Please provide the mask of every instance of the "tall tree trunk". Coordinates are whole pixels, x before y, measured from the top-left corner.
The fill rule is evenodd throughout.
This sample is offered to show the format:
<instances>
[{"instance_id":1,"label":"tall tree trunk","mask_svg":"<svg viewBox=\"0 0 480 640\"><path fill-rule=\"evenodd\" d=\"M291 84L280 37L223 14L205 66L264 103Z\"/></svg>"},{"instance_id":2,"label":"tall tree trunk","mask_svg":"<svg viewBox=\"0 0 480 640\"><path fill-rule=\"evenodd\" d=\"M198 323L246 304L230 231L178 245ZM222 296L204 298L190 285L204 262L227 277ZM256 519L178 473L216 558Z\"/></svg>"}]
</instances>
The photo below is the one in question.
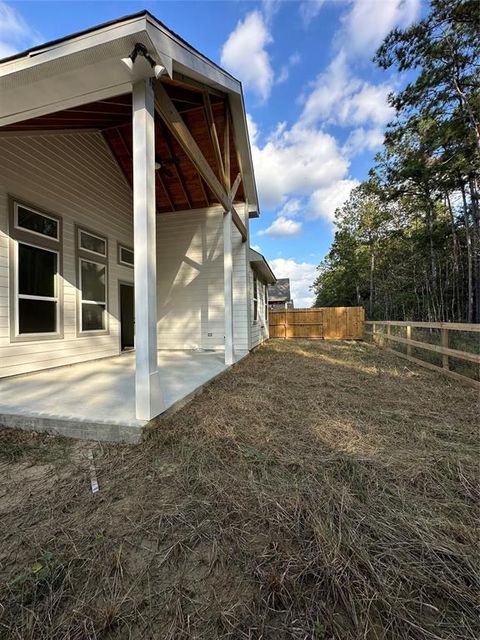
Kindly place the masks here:
<instances>
[{"instance_id":1,"label":"tall tree trunk","mask_svg":"<svg viewBox=\"0 0 480 640\"><path fill-rule=\"evenodd\" d=\"M452 289L453 293L452 300L452 320L456 320L460 322L462 318L458 316L460 305L460 297L459 286L460 282L459 253L459 244L455 224L455 219L448 191L446 193L446 200L450 223L451 228L452 240L453 266L453 278Z\"/></svg>"},{"instance_id":2,"label":"tall tree trunk","mask_svg":"<svg viewBox=\"0 0 480 640\"><path fill-rule=\"evenodd\" d=\"M474 307L474 322L480 322L480 219L478 199L478 192L476 188L476 181L474 175L469 175L469 189L471 205L471 211L473 222L473 239L472 243L473 265L473 285Z\"/></svg>"},{"instance_id":3,"label":"tall tree trunk","mask_svg":"<svg viewBox=\"0 0 480 640\"><path fill-rule=\"evenodd\" d=\"M375 304L374 295L374 280L375 258L375 253L371 247L370 269L369 282L369 309L370 317L373 318L374 302Z\"/></svg>"},{"instance_id":4,"label":"tall tree trunk","mask_svg":"<svg viewBox=\"0 0 480 640\"><path fill-rule=\"evenodd\" d=\"M462 181L460 185L462 195L463 211L466 237L467 253L467 289L468 293L467 304L467 322L471 323L473 319L473 275L472 252L472 243L470 229L470 225L467 202L464 183Z\"/></svg>"}]
</instances>

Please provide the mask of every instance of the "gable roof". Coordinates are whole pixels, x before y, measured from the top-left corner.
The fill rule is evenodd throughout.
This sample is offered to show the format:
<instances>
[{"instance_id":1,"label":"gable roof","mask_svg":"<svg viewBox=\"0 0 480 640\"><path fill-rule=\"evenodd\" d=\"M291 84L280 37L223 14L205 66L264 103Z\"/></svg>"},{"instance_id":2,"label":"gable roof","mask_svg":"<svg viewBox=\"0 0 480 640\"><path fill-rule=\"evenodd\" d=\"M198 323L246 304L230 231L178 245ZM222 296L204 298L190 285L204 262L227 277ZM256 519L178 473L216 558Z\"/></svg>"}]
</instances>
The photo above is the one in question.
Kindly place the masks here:
<instances>
[{"instance_id":1,"label":"gable roof","mask_svg":"<svg viewBox=\"0 0 480 640\"><path fill-rule=\"evenodd\" d=\"M0 64L21 58L26 56L30 56L36 52L51 48L69 40L81 37L102 29L110 27L120 23L143 17L148 17L166 30L198 56L207 61L228 76L240 84L239 80L202 53L164 23L157 18L149 11L145 9L140 11L107 21L79 31L34 46L22 51L0 59Z\"/></svg>"},{"instance_id":2,"label":"gable roof","mask_svg":"<svg viewBox=\"0 0 480 640\"><path fill-rule=\"evenodd\" d=\"M282 302L291 300L290 287L290 282L289 278L281 278L276 280L276 283L269 286L268 293L270 302Z\"/></svg>"},{"instance_id":3,"label":"gable roof","mask_svg":"<svg viewBox=\"0 0 480 640\"><path fill-rule=\"evenodd\" d=\"M131 92L132 78L121 59L129 56L136 43L144 44L153 59L166 68L168 79L175 81L187 81L220 93L228 99L233 125L233 132L240 162L249 217L257 217L259 209L241 82L200 52L147 11L143 10L33 47L27 50L0 60L0 127L21 122L99 100L109 99Z\"/></svg>"},{"instance_id":4,"label":"gable roof","mask_svg":"<svg viewBox=\"0 0 480 640\"><path fill-rule=\"evenodd\" d=\"M264 256L258 252L251 248L249 250L249 260L252 267L259 276L263 283L271 285L276 282L276 278L270 266Z\"/></svg>"}]
</instances>

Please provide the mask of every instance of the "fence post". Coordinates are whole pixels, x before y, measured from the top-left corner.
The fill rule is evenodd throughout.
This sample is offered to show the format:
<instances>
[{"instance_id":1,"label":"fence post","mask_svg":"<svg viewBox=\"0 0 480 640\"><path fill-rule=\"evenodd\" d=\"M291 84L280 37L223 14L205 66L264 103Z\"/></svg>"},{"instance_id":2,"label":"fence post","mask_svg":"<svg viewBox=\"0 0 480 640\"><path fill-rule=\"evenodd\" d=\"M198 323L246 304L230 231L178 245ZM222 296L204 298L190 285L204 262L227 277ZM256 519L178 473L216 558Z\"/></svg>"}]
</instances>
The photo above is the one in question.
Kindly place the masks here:
<instances>
[{"instance_id":1,"label":"fence post","mask_svg":"<svg viewBox=\"0 0 480 640\"><path fill-rule=\"evenodd\" d=\"M373 344L375 344L377 343L377 339L375 334L376 332L376 326L375 321L372 326L372 340Z\"/></svg>"},{"instance_id":2,"label":"fence post","mask_svg":"<svg viewBox=\"0 0 480 640\"><path fill-rule=\"evenodd\" d=\"M408 324L406 328L406 336L408 340L411 340L411 330L412 328L410 324ZM407 344L407 356L411 357L412 353L412 348L410 344Z\"/></svg>"},{"instance_id":3,"label":"fence post","mask_svg":"<svg viewBox=\"0 0 480 640\"><path fill-rule=\"evenodd\" d=\"M442 328L441 331L441 346L447 348L448 348L449 343L448 328ZM445 354L442 354L442 367L447 370L449 369L449 356Z\"/></svg>"}]
</instances>

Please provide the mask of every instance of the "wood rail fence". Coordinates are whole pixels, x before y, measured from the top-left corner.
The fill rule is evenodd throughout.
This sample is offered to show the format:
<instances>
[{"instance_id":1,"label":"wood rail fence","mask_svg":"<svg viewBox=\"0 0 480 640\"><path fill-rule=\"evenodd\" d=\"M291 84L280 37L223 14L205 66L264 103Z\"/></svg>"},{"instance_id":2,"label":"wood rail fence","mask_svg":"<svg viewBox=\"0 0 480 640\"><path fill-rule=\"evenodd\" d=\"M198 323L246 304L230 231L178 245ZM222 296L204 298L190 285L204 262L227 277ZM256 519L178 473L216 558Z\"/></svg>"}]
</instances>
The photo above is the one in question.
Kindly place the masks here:
<instances>
[{"instance_id":1,"label":"wood rail fence","mask_svg":"<svg viewBox=\"0 0 480 640\"><path fill-rule=\"evenodd\" d=\"M372 337L374 343L399 356L424 367L441 372L451 377L467 382L480 390L480 381L468 375L451 370L450 363L450 358L463 362L472 363L477 366L472 367L474 376L479 378L480 354L449 347L449 331L456 331L467 332L477 338L471 341L478 351L480 347L480 324L406 321L365 321L363 325L372 327L372 331L365 331L366 335ZM438 344L412 339L412 329L439 330L440 339ZM441 366L413 356L412 352L419 349L441 355ZM392 333L392 328L405 328L405 337ZM398 345L405 345L405 352L385 345L391 343ZM386 328L380 332L378 328Z\"/></svg>"},{"instance_id":2,"label":"wood rail fence","mask_svg":"<svg viewBox=\"0 0 480 640\"><path fill-rule=\"evenodd\" d=\"M364 311L363 307L338 307L332 308L319 308L274 310L269 310L269 334L271 338L343 339L363 339L363 329Z\"/></svg>"}]
</instances>

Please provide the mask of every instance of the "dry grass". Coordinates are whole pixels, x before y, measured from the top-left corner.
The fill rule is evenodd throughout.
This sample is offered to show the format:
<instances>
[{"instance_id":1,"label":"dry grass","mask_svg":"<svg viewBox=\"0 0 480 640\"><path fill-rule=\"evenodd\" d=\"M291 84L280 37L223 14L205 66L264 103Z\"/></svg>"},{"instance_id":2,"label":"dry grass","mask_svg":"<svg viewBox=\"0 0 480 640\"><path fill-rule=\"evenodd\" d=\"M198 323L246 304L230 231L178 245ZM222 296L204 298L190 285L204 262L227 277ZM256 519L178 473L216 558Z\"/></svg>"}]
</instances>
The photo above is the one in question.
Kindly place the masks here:
<instances>
[{"instance_id":1,"label":"dry grass","mask_svg":"<svg viewBox=\"0 0 480 640\"><path fill-rule=\"evenodd\" d=\"M479 497L477 412L475 391L362 344L280 341L266 345L209 386L204 394L152 431L140 446L91 445L6 430L0 432L0 637L21 640L140 639L339 639L475 639L480 633L475 607L478 590L477 524ZM91 495L86 450L94 446L100 493Z\"/></svg>"}]
</instances>

